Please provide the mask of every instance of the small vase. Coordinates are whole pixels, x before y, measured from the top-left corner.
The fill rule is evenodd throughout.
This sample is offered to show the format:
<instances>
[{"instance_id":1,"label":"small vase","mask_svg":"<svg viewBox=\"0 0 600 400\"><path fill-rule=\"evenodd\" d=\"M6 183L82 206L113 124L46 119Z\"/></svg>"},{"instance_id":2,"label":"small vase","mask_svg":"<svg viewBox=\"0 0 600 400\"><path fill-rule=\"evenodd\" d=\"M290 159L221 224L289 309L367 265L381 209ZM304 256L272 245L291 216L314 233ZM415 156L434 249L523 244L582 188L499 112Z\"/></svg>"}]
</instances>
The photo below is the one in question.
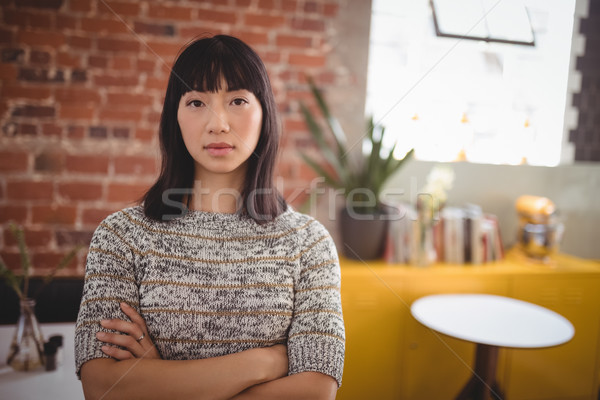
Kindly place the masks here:
<instances>
[{"instance_id":1,"label":"small vase","mask_svg":"<svg viewBox=\"0 0 600 400\"><path fill-rule=\"evenodd\" d=\"M419 234L417 247L416 264L419 266L427 266L435 262L437 257L436 251L434 246L433 235L433 226L429 224L421 224L419 227Z\"/></svg>"},{"instance_id":2,"label":"small vase","mask_svg":"<svg viewBox=\"0 0 600 400\"><path fill-rule=\"evenodd\" d=\"M434 236L433 227L435 223L434 214L434 199L429 195L424 195L417 198L417 208L418 234L416 238L416 254L415 258L417 266L427 266L435 262L437 257L434 245Z\"/></svg>"},{"instance_id":3,"label":"small vase","mask_svg":"<svg viewBox=\"0 0 600 400\"><path fill-rule=\"evenodd\" d=\"M34 310L35 304L35 300L28 298L20 300L20 315L17 324L16 330L11 344L7 362L14 370L21 371L28 371L39 367L44 364L43 351L44 340Z\"/></svg>"}]
</instances>

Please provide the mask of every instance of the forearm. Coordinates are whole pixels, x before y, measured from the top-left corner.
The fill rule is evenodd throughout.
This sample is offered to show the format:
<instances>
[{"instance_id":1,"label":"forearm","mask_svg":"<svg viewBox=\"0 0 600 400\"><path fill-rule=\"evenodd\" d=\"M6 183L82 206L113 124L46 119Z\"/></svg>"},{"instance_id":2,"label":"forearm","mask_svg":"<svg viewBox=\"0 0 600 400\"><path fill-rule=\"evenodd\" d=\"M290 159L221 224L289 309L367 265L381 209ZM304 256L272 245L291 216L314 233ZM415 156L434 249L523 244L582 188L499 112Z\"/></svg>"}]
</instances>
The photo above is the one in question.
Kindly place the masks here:
<instances>
[{"instance_id":1,"label":"forearm","mask_svg":"<svg viewBox=\"0 0 600 400\"><path fill-rule=\"evenodd\" d=\"M227 399L251 386L277 378L269 368L268 361L251 350L209 359L179 361L151 359L134 359L119 361L108 359L95 359L84 364L81 371L82 382L86 399L158 399L172 398L183 399Z\"/></svg>"},{"instance_id":2,"label":"forearm","mask_svg":"<svg viewBox=\"0 0 600 400\"><path fill-rule=\"evenodd\" d=\"M335 400L338 387L336 382L332 377L316 372L303 372L256 385L232 397L231 400L278 400L284 398L287 400Z\"/></svg>"}]
</instances>

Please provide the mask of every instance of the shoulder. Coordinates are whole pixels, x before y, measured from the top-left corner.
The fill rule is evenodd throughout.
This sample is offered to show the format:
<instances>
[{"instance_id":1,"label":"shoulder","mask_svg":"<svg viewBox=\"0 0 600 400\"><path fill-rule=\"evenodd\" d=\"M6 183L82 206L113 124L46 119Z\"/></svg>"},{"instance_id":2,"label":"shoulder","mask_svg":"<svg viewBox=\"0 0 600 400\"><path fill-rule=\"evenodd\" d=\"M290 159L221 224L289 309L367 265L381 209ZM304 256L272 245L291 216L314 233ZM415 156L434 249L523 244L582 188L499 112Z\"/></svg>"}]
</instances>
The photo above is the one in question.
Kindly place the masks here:
<instances>
[{"instance_id":1,"label":"shoulder","mask_svg":"<svg viewBox=\"0 0 600 400\"><path fill-rule=\"evenodd\" d=\"M313 217L309 215L301 213L289 207L286 211L277 218L276 222L280 227L282 229L295 231L293 232L300 240L304 241L313 238L319 238L325 236L330 238L330 234L323 224Z\"/></svg>"},{"instance_id":2,"label":"shoulder","mask_svg":"<svg viewBox=\"0 0 600 400\"><path fill-rule=\"evenodd\" d=\"M123 209L113 213L104 218L95 231L94 236L98 239L102 238L109 239L116 236L122 240L129 238L139 238L143 233L144 229L143 228L148 219L144 215L143 210L141 206L136 206Z\"/></svg>"},{"instance_id":3,"label":"shoulder","mask_svg":"<svg viewBox=\"0 0 600 400\"><path fill-rule=\"evenodd\" d=\"M104 218L95 231L91 240L88 252L87 265L86 270L95 268L99 265L104 265L111 256L114 262L131 261L136 254L144 253L146 246L146 236L143 231L137 223L143 216L143 212L140 207L129 207L113 213Z\"/></svg>"},{"instance_id":4,"label":"shoulder","mask_svg":"<svg viewBox=\"0 0 600 400\"><path fill-rule=\"evenodd\" d=\"M132 228L137 225L142 225L144 219L146 219L144 215L143 210L141 206L135 206L133 207L125 208L115 212L109 215L100 223L99 228L114 228L118 227L125 228Z\"/></svg>"},{"instance_id":5,"label":"shoulder","mask_svg":"<svg viewBox=\"0 0 600 400\"><path fill-rule=\"evenodd\" d=\"M323 224L313 217L290 209L283 215L294 231L295 238L298 245L304 261L316 262L322 259L329 259L337 262L337 250L333 240L329 232Z\"/></svg>"}]
</instances>

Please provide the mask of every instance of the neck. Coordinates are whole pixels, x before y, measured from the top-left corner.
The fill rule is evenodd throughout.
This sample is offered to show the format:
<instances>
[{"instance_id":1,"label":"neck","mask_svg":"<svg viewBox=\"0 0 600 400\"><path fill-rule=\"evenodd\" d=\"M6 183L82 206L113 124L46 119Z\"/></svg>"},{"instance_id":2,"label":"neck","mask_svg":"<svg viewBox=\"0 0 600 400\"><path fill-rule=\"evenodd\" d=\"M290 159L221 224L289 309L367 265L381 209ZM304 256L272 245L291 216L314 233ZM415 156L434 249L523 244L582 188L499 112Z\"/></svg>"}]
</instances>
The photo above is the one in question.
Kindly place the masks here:
<instances>
[{"instance_id":1,"label":"neck","mask_svg":"<svg viewBox=\"0 0 600 400\"><path fill-rule=\"evenodd\" d=\"M189 205L190 209L210 212L225 213L233 213L237 212L241 205L241 193L243 186L243 180L238 177L224 174L220 175L203 176L195 180L192 197Z\"/></svg>"}]
</instances>

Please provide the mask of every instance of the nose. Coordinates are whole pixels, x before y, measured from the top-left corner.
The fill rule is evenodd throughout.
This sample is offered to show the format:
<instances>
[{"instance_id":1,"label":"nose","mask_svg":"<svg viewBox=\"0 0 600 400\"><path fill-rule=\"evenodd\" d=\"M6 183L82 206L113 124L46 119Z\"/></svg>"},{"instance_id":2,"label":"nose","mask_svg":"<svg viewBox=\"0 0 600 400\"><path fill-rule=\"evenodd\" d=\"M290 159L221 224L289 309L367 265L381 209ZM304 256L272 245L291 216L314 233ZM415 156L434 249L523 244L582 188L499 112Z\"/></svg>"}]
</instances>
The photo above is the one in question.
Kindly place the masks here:
<instances>
[{"instance_id":1,"label":"nose","mask_svg":"<svg viewBox=\"0 0 600 400\"><path fill-rule=\"evenodd\" d=\"M208 132L212 134L228 133L230 129L228 122L228 118L226 110L221 106L214 106L209 109L209 113L207 127Z\"/></svg>"}]
</instances>

